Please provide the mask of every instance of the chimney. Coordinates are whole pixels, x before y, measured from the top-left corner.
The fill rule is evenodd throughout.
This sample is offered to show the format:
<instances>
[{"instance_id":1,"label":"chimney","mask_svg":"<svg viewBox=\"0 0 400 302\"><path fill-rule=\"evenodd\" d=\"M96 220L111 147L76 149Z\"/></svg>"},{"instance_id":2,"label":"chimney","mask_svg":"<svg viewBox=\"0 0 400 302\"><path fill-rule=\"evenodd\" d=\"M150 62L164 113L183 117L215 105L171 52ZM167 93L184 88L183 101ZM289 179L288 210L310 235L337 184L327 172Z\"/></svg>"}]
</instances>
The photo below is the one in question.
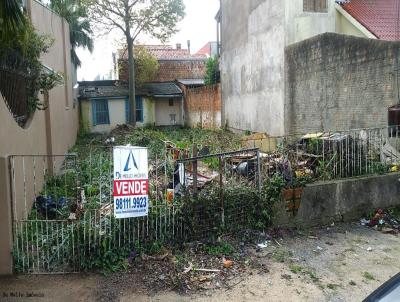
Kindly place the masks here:
<instances>
[{"instance_id":1,"label":"chimney","mask_svg":"<svg viewBox=\"0 0 400 302\"><path fill-rule=\"evenodd\" d=\"M181 44L179 43L176 44L176 49L179 50L181 50Z\"/></svg>"},{"instance_id":2,"label":"chimney","mask_svg":"<svg viewBox=\"0 0 400 302\"><path fill-rule=\"evenodd\" d=\"M191 52L191 41L189 40L187 40L187 48L190 55Z\"/></svg>"}]
</instances>

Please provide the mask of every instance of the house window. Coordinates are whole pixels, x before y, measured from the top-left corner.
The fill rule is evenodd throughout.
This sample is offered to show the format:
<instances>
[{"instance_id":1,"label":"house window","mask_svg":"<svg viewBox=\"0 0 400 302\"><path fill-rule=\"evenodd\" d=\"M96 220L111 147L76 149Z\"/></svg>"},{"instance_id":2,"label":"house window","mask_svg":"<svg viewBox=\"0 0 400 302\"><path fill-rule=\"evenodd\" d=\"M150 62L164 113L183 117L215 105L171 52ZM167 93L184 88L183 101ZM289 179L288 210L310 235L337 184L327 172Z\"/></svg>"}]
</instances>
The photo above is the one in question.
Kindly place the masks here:
<instances>
[{"instance_id":1,"label":"house window","mask_svg":"<svg viewBox=\"0 0 400 302\"><path fill-rule=\"evenodd\" d=\"M144 119L143 98L139 96L136 96L136 121L141 123L145 120ZM126 118L126 122L129 123L130 119L130 106L129 99L127 99L125 103Z\"/></svg>"},{"instance_id":2,"label":"house window","mask_svg":"<svg viewBox=\"0 0 400 302\"><path fill-rule=\"evenodd\" d=\"M169 100L169 105L170 107L174 106L174 101L171 97Z\"/></svg>"},{"instance_id":3,"label":"house window","mask_svg":"<svg viewBox=\"0 0 400 302\"><path fill-rule=\"evenodd\" d=\"M306 12L319 12L324 13L328 12L328 7L327 0L303 0L303 11Z\"/></svg>"},{"instance_id":4,"label":"house window","mask_svg":"<svg viewBox=\"0 0 400 302\"><path fill-rule=\"evenodd\" d=\"M390 107L388 111L388 119L389 133L389 137L398 137L400 133L400 105L395 105L397 106Z\"/></svg>"},{"instance_id":5,"label":"house window","mask_svg":"<svg viewBox=\"0 0 400 302\"><path fill-rule=\"evenodd\" d=\"M136 121L139 122L143 122L144 118L143 102L143 98L141 97L136 97Z\"/></svg>"},{"instance_id":6,"label":"house window","mask_svg":"<svg viewBox=\"0 0 400 302\"><path fill-rule=\"evenodd\" d=\"M108 101L109 100L105 100L101 99L102 100L94 100L92 101L93 121L93 125L99 125L110 124L109 114Z\"/></svg>"}]
</instances>

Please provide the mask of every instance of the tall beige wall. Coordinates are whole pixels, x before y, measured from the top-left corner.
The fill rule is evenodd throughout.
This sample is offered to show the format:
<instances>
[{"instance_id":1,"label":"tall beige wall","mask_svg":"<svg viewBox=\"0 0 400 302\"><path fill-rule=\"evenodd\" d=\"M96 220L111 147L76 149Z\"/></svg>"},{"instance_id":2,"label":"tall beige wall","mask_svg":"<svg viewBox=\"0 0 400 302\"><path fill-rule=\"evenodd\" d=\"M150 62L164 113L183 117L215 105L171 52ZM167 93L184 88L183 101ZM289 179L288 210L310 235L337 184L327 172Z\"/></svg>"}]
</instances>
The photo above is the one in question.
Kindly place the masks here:
<instances>
[{"instance_id":1,"label":"tall beige wall","mask_svg":"<svg viewBox=\"0 0 400 302\"><path fill-rule=\"evenodd\" d=\"M8 156L13 155L21 155L25 154L38 155L46 154L48 148L47 141L51 142L52 154L65 154L75 142L78 129L78 109L73 99L73 93L72 68L70 56L69 25L61 18L36 1L29 0L27 6L33 24L40 34L47 34L54 38L54 43L47 54L42 55L42 64L66 75L66 80L64 84L51 90L49 97L49 108L47 112L37 110L24 129L15 122L4 102L0 95L0 119L1 123L0 132L0 205L3 210L0 218L0 274L8 274L12 272L11 252L12 248L10 243L11 225L10 209L11 205L11 195L9 181ZM28 206L32 204L34 197L34 191L43 184L43 179L36 179L36 189L33 188L33 182L26 183L28 195L26 199ZM20 209L25 202L24 198L16 195L17 209ZM14 183L16 187L22 187L23 177L17 176ZM51 128L51 137L47 138L46 133L46 127ZM31 173L27 165L26 173Z\"/></svg>"}]
</instances>

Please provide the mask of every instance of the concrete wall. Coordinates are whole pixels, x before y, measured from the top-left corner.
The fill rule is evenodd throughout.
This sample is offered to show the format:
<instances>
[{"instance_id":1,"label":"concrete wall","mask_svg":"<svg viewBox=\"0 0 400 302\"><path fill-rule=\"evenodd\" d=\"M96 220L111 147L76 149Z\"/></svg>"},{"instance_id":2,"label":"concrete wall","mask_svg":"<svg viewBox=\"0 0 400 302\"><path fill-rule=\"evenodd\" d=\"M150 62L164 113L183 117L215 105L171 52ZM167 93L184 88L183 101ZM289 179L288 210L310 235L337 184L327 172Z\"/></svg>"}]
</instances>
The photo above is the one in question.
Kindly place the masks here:
<instances>
[{"instance_id":1,"label":"concrete wall","mask_svg":"<svg viewBox=\"0 0 400 302\"><path fill-rule=\"evenodd\" d=\"M185 125L190 127L213 128L221 128L221 96L220 85L218 84L216 85L201 87L197 88L185 89L185 98L184 102L185 114Z\"/></svg>"},{"instance_id":2,"label":"concrete wall","mask_svg":"<svg viewBox=\"0 0 400 302\"><path fill-rule=\"evenodd\" d=\"M9 209L11 204L11 195L9 181L8 156L20 154L45 154L50 150L55 154L64 154L75 142L78 129L78 111L73 99L70 52L69 27L67 23L36 1L28 1L28 6L33 25L40 33L51 35L54 39L54 43L47 54L43 55L42 60L43 64L57 71L64 73L67 77L65 84L51 90L49 100L49 108L45 111L36 111L24 129L18 126L8 110L2 97L0 95L0 118L1 122L0 133L0 186L0 204L3 210L0 222L0 274L7 274L12 272L11 252L12 248L10 244L11 228L11 221ZM30 181L27 185L27 194L26 198L28 207L32 204L34 197L33 185ZM17 195L17 208L19 212L24 199ZM17 177L14 185L21 187L23 182L22 177ZM43 179L36 179L37 191L43 183Z\"/></svg>"},{"instance_id":3,"label":"concrete wall","mask_svg":"<svg viewBox=\"0 0 400 302\"><path fill-rule=\"evenodd\" d=\"M327 32L335 32L335 19L336 17L335 0L327 0L328 8L326 13L307 12L303 12L303 0L285 0L285 45L289 45L312 37L319 34Z\"/></svg>"},{"instance_id":4,"label":"concrete wall","mask_svg":"<svg viewBox=\"0 0 400 302\"><path fill-rule=\"evenodd\" d=\"M155 115L156 119L155 120L156 126L172 126L171 121L170 115L175 113L176 125L183 125L183 102L182 98L173 98L173 106L169 106L169 98L154 98L155 106Z\"/></svg>"},{"instance_id":5,"label":"concrete wall","mask_svg":"<svg viewBox=\"0 0 400 302\"><path fill-rule=\"evenodd\" d=\"M288 47L286 51L286 78L285 125L287 133L292 134L330 130L342 130L373 127L384 127L388 125L388 108L398 102L395 71L397 67L400 54L400 42L390 42L333 34L324 34Z\"/></svg>"},{"instance_id":6,"label":"concrete wall","mask_svg":"<svg viewBox=\"0 0 400 302\"><path fill-rule=\"evenodd\" d=\"M222 37L221 76L223 107L223 124L234 130L246 130L267 132L272 135L280 135L284 133L284 81L285 7L281 1L271 0L253 0L249 1L235 0L222 0L221 4L222 12L222 23L221 27Z\"/></svg>"},{"instance_id":7,"label":"concrete wall","mask_svg":"<svg viewBox=\"0 0 400 302\"><path fill-rule=\"evenodd\" d=\"M300 207L297 215L287 214L283 201L277 205L277 213L274 224L277 226L312 226L324 224L330 224L335 221L347 221L356 220L379 208L386 208L400 205L400 185L399 181L400 173L389 174L389 175L360 178L339 181L320 183L309 185L304 189L301 199Z\"/></svg>"}]
</instances>

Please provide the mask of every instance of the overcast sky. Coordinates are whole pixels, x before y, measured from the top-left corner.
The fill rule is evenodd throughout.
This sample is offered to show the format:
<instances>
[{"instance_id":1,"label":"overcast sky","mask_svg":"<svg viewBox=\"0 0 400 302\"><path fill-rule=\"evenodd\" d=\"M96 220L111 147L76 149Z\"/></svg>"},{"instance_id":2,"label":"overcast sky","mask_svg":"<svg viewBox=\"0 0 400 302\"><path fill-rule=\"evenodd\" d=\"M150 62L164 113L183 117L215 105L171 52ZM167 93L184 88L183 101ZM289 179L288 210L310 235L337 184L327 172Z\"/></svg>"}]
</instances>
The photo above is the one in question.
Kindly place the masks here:
<instances>
[{"instance_id":1,"label":"overcast sky","mask_svg":"<svg viewBox=\"0 0 400 302\"><path fill-rule=\"evenodd\" d=\"M168 44L175 45L180 42L183 48L187 48L187 40L191 40L191 49L192 53L197 51L208 42L216 40L216 22L214 18L219 8L219 0L184 0L186 8L186 15L183 21L178 25L179 31L176 35L171 38ZM95 51L91 54L87 51L78 50L78 54L82 62L82 66L78 71L78 80L94 80L97 75L100 75L101 79L108 74L112 67L112 52L115 52L121 46L121 38L115 33L108 36L95 39ZM158 41L150 39L146 37L139 37L139 43L155 44L159 44Z\"/></svg>"}]
</instances>

